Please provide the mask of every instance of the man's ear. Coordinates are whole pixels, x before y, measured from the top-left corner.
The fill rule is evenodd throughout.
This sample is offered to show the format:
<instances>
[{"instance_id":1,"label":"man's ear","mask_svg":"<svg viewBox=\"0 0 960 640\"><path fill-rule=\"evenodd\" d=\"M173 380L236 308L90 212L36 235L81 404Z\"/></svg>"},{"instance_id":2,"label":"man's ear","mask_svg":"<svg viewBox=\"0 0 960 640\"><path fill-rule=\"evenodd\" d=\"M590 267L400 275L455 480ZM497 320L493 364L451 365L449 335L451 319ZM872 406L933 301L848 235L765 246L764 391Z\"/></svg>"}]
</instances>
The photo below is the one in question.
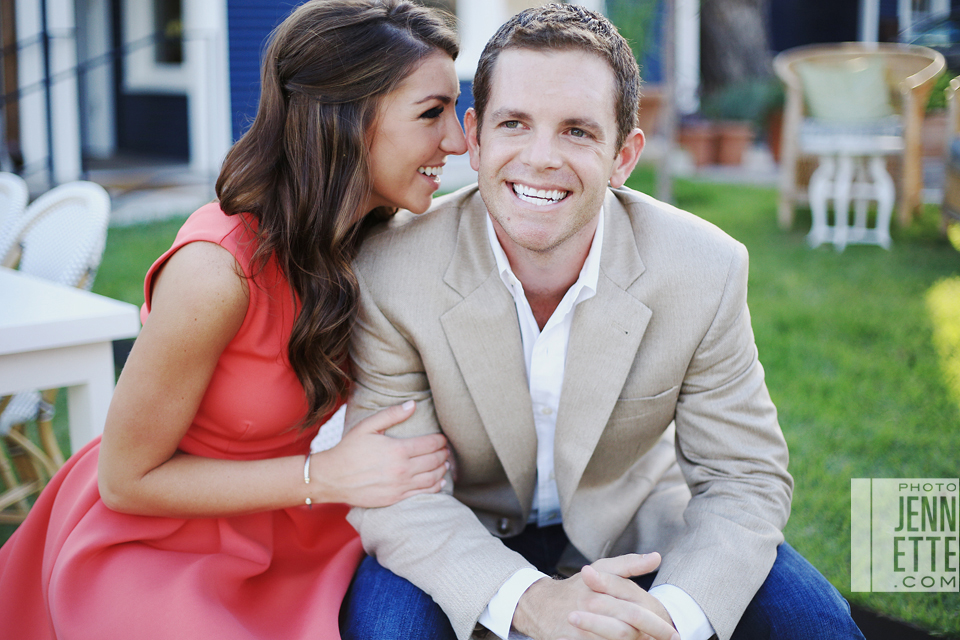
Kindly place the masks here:
<instances>
[{"instance_id":1,"label":"man's ear","mask_svg":"<svg viewBox=\"0 0 960 640\"><path fill-rule=\"evenodd\" d=\"M479 124L475 109L471 107L465 112L464 119L464 130L469 153L470 163L473 170L479 171L479 158L480 154L479 135Z\"/></svg>"},{"instance_id":2,"label":"man's ear","mask_svg":"<svg viewBox=\"0 0 960 640\"><path fill-rule=\"evenodd\" d=\"M629 133L615 159L615 161L610 179L610 185L615 188L621 187L630 176L637 163L645 145L645 137L641 129L635 128Z\"/></svg>"}]
</instances>

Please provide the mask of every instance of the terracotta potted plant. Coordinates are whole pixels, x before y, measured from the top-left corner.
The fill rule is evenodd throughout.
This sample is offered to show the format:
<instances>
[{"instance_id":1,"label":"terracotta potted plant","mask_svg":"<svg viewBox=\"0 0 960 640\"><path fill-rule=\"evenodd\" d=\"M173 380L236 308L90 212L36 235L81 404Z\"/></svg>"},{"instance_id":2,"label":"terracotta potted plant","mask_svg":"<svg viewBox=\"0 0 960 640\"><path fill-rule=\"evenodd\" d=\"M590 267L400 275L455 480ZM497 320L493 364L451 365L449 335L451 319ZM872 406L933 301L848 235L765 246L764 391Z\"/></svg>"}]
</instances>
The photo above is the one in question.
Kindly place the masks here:
<instances>
[{"instance_id":1,"label":"terracotta potted plant","mask_svg":"<svg viewBox=\"0 0 960 640\"><path fill-rule=\"evenodd\" d=\"M715 128L717 140L717 159L719 164L726 165L739 166L742 162L746 151L752 146L755 135L751 123L737 120L724 120L716 123Z\"/></svg>"},{"instance_id":2,"label":"terracotta potted plant","mask_svg":"<svg viewBox=\"0 0 960 640\"><path fill-rule=\"evenodd\" d=\"M664 98L664 92L661 86L657 85L644 85L641 92L640 107L638 118L639 120L639 128L648 136L658 135L660 131L660 115L662 110Z\"/></svg>"},{"instance_id":3,"label":"terracotta potted plant","mask_svg":"<svg viewBox=\"0 0 960 640\"><path fill-rule=\"evenodd\" d=\"M955 76L955 72L948 72L941 75L937 80L932 90L927 105L922 130L922 141L923 157L943 158L946 150L945 146L947 138L947 123L946 96L945 91L950 82Z\"/></svg>"},{"instance_id":4,"label":"terracotta potted plant","mask_svg":"<svg viewBox=\"0 0 960 640\"><path fill-rule=\"evenodd\" d=\"M772 78L761 85L762 90L759 97L761 101L757 124L759 128L775 162L779 163L782 138L782 130L784 110L785 94L783 83L778 79Z\"/></svg>"},{"instance_id":5,"label":"terracotta potted plant","mask_svg":"<svg viewBox=\"0 0 960 640\"><path fill-rule=\"evenodd\" d=\"M754 105L751 101L751 86L744 83L728 85L702 98L701 107L703 115L713 123L717 147L717 162L726 165L741 165L745 151L752 145L754 136L753 122L755 117Z\"/></svg>"},{"instance_id":6,"label":"terracotta potted plant","mask_svg":"<svg viewBox=\"0 0 960 640\"><path fill-rule=\"evenodd\" d=\"M729 165L741 165L745 153L753 143L757 132L767 130L768 121L778 108L782 109L783 92L779 82L773 79L761 78L730 84L703 98L702 109L704 116L712 121L717 139L717 159L720 164ZM768 141L774 137L779 143L779 133L774 134L768 133Z\"/></svg>"},{"instance_id":7,"label":"terracotta potted plant","mask_svg":"<svg viewBox=\"0 0 960 640\"><path fill-rule=\"evenodd\" d=\"M718 155L717 135L713 123L698 117L691 117L682 119L678 131L678 144L689 153L694 165L698 168L708 165L716 164Z\"/></svg>"},{"instance_id":8,"label":"terracotta potted plant","mask_svg":"<svg viewBox=\"0 0 960 640\"><path fill-rule=\"evenodd\" d=\"M657 17L660 0L648 0L641 2L634 0L606 0L606 14L630 44L635 57L642 71L643 83L641 90L639 117L639 126L648 137L658 135L660 127L660 116L664 102L664 90L655 77L647 77L646 72L649 67L647 56L649 52L656 52L659 47L659 24Z\"/></svg>"}]
</instances>

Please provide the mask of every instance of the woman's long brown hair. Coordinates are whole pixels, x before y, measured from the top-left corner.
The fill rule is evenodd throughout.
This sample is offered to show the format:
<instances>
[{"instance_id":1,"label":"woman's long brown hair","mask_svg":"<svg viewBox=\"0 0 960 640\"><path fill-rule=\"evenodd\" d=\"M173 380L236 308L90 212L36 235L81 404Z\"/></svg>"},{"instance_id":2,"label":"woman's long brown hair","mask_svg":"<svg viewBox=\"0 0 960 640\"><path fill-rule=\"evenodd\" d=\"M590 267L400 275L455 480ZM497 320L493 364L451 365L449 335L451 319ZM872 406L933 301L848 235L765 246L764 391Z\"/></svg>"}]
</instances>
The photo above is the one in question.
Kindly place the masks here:
<instances>
[{"instance_id":1,"label":"woman's long brown hair","mask_svg":"<svg viewBox=\"0 0 960 640\"><path fill-rule=\"evenodd\" d=\"M346 365L348 341L358 304L358 284L351 265L363 228L375 218L388 216L392 211L362 211L373 187L368 164L368 133L374 125L380 101L432 53L440 50L455 59L458 53L457 37L442 14L402 0L310 0L296 9L273 33L262 66L261 96L256 119L226 157L216 187L222 210L231 215L246 213L256 218L258 243L253 263L260 268L273 256L290 284L298 310L288 346L288 358L306 393L309 408L302 425L313 424L332 409L347 390L350 380Z\"/></svg>"}]
</instances>

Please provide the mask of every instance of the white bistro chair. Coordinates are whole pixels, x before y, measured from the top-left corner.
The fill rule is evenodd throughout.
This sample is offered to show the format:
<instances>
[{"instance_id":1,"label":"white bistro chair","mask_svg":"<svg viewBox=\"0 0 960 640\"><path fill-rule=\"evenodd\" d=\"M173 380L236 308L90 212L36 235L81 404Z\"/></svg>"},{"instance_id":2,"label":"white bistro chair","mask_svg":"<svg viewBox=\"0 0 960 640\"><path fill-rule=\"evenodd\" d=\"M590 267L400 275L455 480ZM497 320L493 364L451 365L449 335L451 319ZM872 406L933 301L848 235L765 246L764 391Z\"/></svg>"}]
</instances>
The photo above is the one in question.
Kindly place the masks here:
<instances>
[{"instance_id":1,"label":"white bistro chair","mask_svg":"<svg viewBox=\"0 0 960 640\"><path fill-rule=\"evenodd\" d=\"M7 172L0 172L0 265L7 266L6 257L17 240L16 234L25 216L29 194L27 184L22 178L15 174Z\"/></svg>"},{"instance_id":2,"label":"white bistro chair","mask_svg":"<svg viewBox=\"0 0 960 640\"><path fill-rule=\"evenodd\" d=\"M852 242L875 243L888 248L890 217L896 207L900 225L906 228L921 206L922 174L921 130L926 102L935 81L945 68L943 55L926 47L886 43L842 43L825 45L807 45L782 52L774 59L774 68L786 88L778 218L781 228L791 228L796 203L808 200L814 222L809 238L811 246L833 241L838 250ZM867 227L867 201L877 202L877 224L872 228ZM828 226L826 212L829 200L834 203L835 225ZM820 163L813 175L805 172L812 160ZM898 170L896 177L887 173L888 158ZM849 206L852 200L855 212L854 224L849 226ZM807 189L802 188L807 175L810 181Z\"/></svg>"},{"instance_id":3,"label":"white bistro chair","mask_svg":"<svg viewBox=\"0 0 960 640\"><path fill-rule=\"evenodd\" d=\"M21 272L63 285L90 290L105 247L111 205L109 196L104 188L94 183L80 181L62 185L47 192L30 204L14 231L13 253L18 254L18 267ZM0 476L7 488L0 496L0 522L18 522L24 518L29 508L26 498L40 491L64 460L52 430L53 405L56 397L56 389L41 391L25 391L3 399L0 403L0 436ZM40 443L35 445L26 435L23 424L33 420L37 421Z\"/></svg>"}]
</instances>

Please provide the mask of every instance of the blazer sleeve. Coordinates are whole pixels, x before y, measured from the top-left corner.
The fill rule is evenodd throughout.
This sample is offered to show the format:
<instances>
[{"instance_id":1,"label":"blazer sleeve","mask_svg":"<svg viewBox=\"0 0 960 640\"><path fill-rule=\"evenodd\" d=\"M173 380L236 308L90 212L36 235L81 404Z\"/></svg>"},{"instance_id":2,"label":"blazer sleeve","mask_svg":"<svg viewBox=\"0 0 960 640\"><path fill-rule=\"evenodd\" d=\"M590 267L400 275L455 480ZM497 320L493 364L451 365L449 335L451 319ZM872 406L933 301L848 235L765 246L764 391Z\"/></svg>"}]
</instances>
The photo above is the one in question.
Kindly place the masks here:
<instances>
[{"instance_id":1,"label":"blazer sleeve","mask_svg":"<svg viewBox=\"0 0 960 640\"><path fill-rule=\"evenodd\" d=\"M459 639L470 638L480 615L502 584L519 569L531 566L523 557L507 548L482 525L472 511L452 496L453 480L448 472L446 489L437 494L414 496L389 507L372 509L353 508L347 518L360 534L364 549L386 568L410 581L431 596L449 617ZM413 417L387 431L390 436L408 437L440 431L423 365L416 349L379 309L376 296L358 270L360 286L360 309L351 344L352 367L356 385L348 407L346 429L350 428L363 418L379 409L412 399L418 402Z\"/></svg>"},{"instance_id":2,"label":"blazer sleeve","mask_svg":"<svg viewBox=\"0 0 960 640\"><path fill-rule=\"evenodd\" d=\"M662 563L656 582L674 584L688 593L701 606L721 640L730 638L741 615L767 576L775 560L789 514L793 483L787 471L788 453L765 382L755 343L747 304L747 250L738 242L729 265L725 286L713 320L694 353L680 390L675 413L677 460L693 495L684 513L685 531Z\"/></svg>"}]
</instances>

